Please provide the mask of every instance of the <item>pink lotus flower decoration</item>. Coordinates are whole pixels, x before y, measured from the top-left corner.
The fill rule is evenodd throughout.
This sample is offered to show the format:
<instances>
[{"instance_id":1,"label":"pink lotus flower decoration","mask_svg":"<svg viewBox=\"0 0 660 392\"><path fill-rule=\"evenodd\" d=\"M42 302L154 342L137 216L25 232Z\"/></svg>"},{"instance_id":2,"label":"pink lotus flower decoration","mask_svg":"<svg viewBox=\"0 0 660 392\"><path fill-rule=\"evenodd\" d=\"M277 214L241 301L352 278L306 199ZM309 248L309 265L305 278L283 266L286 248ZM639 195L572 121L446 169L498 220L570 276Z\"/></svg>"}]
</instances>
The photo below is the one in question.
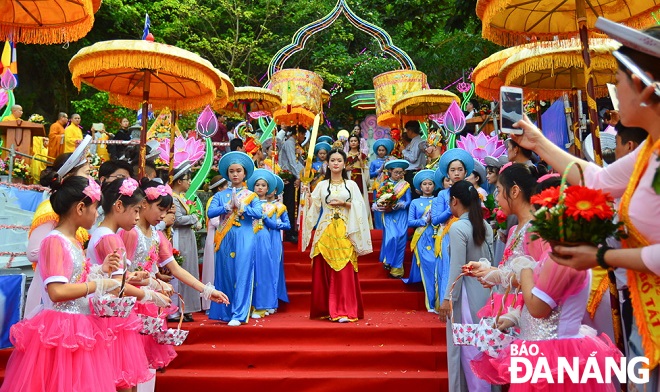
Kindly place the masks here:
<instances>
[{"instance_id":1,"label":"pink lotus flower decoration","mask_svg":"<svg viewBox=\"0 0 660 392\"><path fill-rule=\"evenodd\" d=\"M444 121L443 126L451 133L455 134L461 132L464 128L466 124L465 116L459 106L454 100L452 102L447 110L444 115Z\"/></svg>"},{"instance_id":2,"label":"pink lotus flower decoration","mask_svg":"<svg viewBox=\"0 0 660 392\"><path fill-rule=\"evenodd\" d=\"M16 88L17 86L17 80L16 78L9 68L5 68L4 72L0 78L0 86L4 89L10 91Z\"/></svg>"},{"instance_id":3,"label":"pink lotus flower decoration","mask_svg":"<svg viewBox=\"0 0 660 392\"><path fill-rule=\"evenodd\" d=\"M205 146L204 142L198 139L192 138L185 139L184 137L180 136L175 138L174 147L174 167L177 167L181 163L185 161L189 161L193 164L203 157L205 153ZM159 148L160 154L160 158L169 163L170 143L170 139L162 139Z\"/></svg>"},{"instance_id":4,"label":"pink lotus flower decoration","mask_svg":"<svg viewBox=\"0 0 660 392\"><path fill-rule=\"evenodd\" d=\"M485 165L484 157L489 156L497 158L501 156L506 150L506 148L502 141L495 136L491 137L487 136L483 133L479 133L476 137L470 134L466 136L461 136L456 143L458 148L464 149L480 162Z\"/></svg>"},{"instance_id":5,"label":"pink lotus flower decoration","mask_svg":"<svg viewBox=\"0 0 660 392\"><path fill-rule=\"evenodd\" d=\"M0 91L0 108L4 107L7 103L9 98L8 93L6 90L2 89Z\"/></svg>"},{"instance_id":6,"label":"pink lotus flower decoration","mask_svg":"<svg viewBox=\"0 0 660 392\"><path fill-rule=\"evenodd\" d=\"M196 127L197 133L206 138L213 136L217 132L218 126L218 122L214 112L208 104L200 114L197 120Z\"/></svg>"}]
</instances>

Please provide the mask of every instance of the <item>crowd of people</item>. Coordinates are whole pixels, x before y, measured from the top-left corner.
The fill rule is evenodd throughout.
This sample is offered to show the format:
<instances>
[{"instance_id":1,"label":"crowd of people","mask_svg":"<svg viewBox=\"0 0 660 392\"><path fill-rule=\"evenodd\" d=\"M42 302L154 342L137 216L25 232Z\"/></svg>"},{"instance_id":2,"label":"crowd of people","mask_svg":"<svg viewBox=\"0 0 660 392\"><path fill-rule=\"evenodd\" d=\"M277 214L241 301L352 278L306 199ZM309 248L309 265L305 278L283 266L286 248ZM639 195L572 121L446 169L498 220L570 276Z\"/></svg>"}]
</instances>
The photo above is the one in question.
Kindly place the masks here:
<instances>
[{"instance_id":1,"label":"crowd of people","mask_svg":"<svg viewBox=\"0 0 660 392\"><path fill-rule=\"evenodd\" d=\"M132 164L120 159L125 153L114 152L99 170L100 184L90 178L86 153L91 136L86 137L68 152L66 114L61 114L53 142L62 152L42 174L41 183L53 189L49 199L37 208L29 239L28 256L36 265L35 277L28 294L26 319L12 327L13 351L1 391L62 390L130 390L154 377L154 370L167 366L176 354L172 347L141 331L149 318L192 321L194 312L207 309L209 318L234 327L277 313L279 301L288 301L283 263L283 241L299 242L310 251L312 284L310 318L349 324L365 316L358 273L358 257L372 252L371 228L383 230L379 260L392 278L423 285L426 308L447 323L449 391L485 391L510 382L512 352L505 346L493 357L470 346L455 346L452 324L473 325L487 317L497 317L499 330L519 329L513 345L532 341L550 361L550 374L558 374L557 358L577 358L582 367L593 357L604 373L606 358L648 356L651 370L646 389L658 390L660 351L654 290L642 290L649 281L659 283L660 159L660 104L653 85L646 87L622 65L617 74L620 109L616 131L616 161L605 168L583 161L551 143L527 117L514 125L524 132L506 139L506 155L479 160L461 148L448 149L439 130L423 136L418 122L406 122L402 140L378 139L372 146L373 157L358 132L345 137L320 136L315 142L313 167L305 167L305 128L289 126L281 139L260 144L253 139L233 139L218 164L219 175L209 181L213 195L206 207L207 238L203 254L203 280L199 279L196 233L203 225L184 196L190 185L192 162L183 162L164 180L152 175L136 181ZM560 183L560 173L575 163L583 167L586 186L605 190L618 199L619 217L629 234L622 245L551 246L530 231L534 211L533 196ZM618 327L608 315L609 299L602 297L592 313L586 308L595 294L595 275L617 268L625 352L611 342ZM90 310L87 298L121 294L138 299L128 318L100 317ZM624 46L620 50L657 81L658 44L652 51ZM572 380L560 385L542 382L511 385L510 390L563 390ZM603 384L593 377L578 387L582 391L615 390L615 382ZM489 197L506 216L506 222L485 214ZM409 246L414 257L409 271L405 271L404 256ZM578 170L567 171L567 182L580 183ZM644 34L660 43L660 29L652 28ZM538 356L517 353L536 364Z\"/></svg>"}]
</instances>

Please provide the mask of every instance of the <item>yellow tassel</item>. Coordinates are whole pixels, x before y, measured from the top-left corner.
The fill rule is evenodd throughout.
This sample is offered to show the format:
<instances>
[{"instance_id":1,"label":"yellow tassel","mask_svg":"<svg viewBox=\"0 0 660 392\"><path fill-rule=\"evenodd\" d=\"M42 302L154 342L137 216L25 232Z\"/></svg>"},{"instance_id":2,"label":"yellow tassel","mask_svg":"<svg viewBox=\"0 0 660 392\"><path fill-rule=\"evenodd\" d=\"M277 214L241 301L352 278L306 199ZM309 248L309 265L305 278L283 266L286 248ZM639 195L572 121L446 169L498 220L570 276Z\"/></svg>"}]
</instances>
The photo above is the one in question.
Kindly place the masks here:
<instances>
[{"instance_id":1,"label":"yellow tassel","mask_svg":"<svg viewBox=\"0 0 660 392\"><path fill-rule=\"evenodd\" d=\"M596 311L602 300L603 296L609 287L609 278L606 271L600 267L595 267L597 268L592 269L592 282L590 294L587 305L587 311L591 319L593 319L595 315Z\"/></svg>"}]
</instances>

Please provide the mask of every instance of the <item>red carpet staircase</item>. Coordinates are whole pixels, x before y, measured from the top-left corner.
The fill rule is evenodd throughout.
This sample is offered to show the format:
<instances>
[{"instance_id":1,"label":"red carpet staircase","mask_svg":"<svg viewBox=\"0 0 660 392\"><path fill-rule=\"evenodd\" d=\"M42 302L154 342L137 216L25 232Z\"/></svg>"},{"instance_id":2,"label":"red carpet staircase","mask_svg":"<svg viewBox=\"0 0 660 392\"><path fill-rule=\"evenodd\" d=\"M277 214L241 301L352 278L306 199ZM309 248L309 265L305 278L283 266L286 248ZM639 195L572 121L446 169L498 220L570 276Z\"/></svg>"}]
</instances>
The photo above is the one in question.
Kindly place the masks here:
<instances>
[{"instance_id":1,"label":"red carpet staircase","mask_svg":"<svg viewBox=\"0 0 660 392\"><path fill-rule=\"evenodd\" d=\"M397 279L391 279L378 261L381 233L373 230L372 235L375 252L359 259L359 273L365 308L365 318L356 323L342 324L309 319L309 308L311 284L309 255L298 252L291 244L285 244L285 271L291 304L283 304L277 313L264 319L250 320L248 325L233 327L211 320L201 313L194 314L196 322L183 325L190 333L187 341L177 349L178 356L164 373L157 373L156 392L167 392L218 389L285 391L392 391L399 390L444 392L448 390L447 377L445 325L437 320L437 316L426 312L421 286L407 286ZM11 350L0 350L0 377L4 376L4 368ZM409 271L410 254L406 255L406 271Z\"/></svg>"}]
</instances>

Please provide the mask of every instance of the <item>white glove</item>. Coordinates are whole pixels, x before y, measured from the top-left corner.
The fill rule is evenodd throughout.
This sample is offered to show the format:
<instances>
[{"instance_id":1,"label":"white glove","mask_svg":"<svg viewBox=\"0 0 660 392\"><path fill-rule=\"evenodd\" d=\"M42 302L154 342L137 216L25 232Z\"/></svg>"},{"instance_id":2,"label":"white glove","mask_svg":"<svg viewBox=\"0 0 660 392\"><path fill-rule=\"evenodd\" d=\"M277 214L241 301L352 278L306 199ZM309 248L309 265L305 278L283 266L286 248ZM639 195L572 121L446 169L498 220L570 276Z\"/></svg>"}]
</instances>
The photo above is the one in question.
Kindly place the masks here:
<instances>
[{"instance_id":1,"label":"white glove","mask_svg":"<svg viewBox=\"0 0 660 392\"><path fill-rule=\"evenodd\" d=\"M95 265L97 264L90 266L90 271L88 275L88 281L90 282L95 280L102 279L109 277L108 274L104 273L102 270L102 265Z\"/></svg>"},{"instance_id":2,"label":"white glove","mask_svg":"<svg viewBox=\"0 0 660 392\"><path fill-rule=\"evenodd\" d=\"M165 292L170 291L170 293L173 289L171 285L167 283L158 280L150 277L149 282L147 286L144 286L154 291L159 292Z\"/></svg>"},{"instance_id":3,"label":"white glove","mask_svg":"<svg viewBox=\"0 0 660 392\"><path fill-rule=\"evenodd\" d=\"M170 304L169 302L164 300L162 296L159 295L155 292L149 289L145 288L143 288L144 296L142 300L140 300L140 303L144 303L151 302L162 308L169 306Z\"/></svg>"},{"instance_id":4,"label":"white glove","mask_svg":"<svg viewBox=\"0 0 660 392\"><path fill-rule=\"evenodd\" d=\"M401 202L399 202L392 208L395 210L404 209L405 207L405 203Z\"/></svg>"},{"instance_id":5,"label":"white glove","mask_svg":"<svg viewBox=\"0 0 660 392\"><path fill-rule=\"evenodd\" d=\"M206 284L203 290L200 294L203 299L209 301L215 289L215 288L210 282Z\"/></svg>"},{"instance_id":6,"label":"white glove","mask_svg":"<svg viewBox=\"0 0 660 392\"><path fill-rule=\"evenodd\" d=\"M91 280L96 284L96 288L95 295L99 297L106 293L114 290L120 287L120 282L113 279L101 278L103 279L97 279Z\"/></svg>"},{"instance_id":7,"label":"white glove","mask_svg":"<svg viewBox=\"0 0 660 392\"><path fill-rule=\"evenodd\" d=\"M521 276L521 271L524 269L534 269L537 265L536 261L532 258L528 256L520 256L515 258L509 263L509 267L510 267L513 274L515 274L517 280L520 282Z\"/></svg>"},{"instance_id":8,"label":"white glove","mask_svg":"<svg viewBox=\"0 0 660 392\"><path fill-rule=\"evenodd\" d=\"M235 209L239 208L240 204L240 203L238 200L236 192L236 188L232 188L232 194L231 199L232 207Z\"/></svg>"}]
</instances>

